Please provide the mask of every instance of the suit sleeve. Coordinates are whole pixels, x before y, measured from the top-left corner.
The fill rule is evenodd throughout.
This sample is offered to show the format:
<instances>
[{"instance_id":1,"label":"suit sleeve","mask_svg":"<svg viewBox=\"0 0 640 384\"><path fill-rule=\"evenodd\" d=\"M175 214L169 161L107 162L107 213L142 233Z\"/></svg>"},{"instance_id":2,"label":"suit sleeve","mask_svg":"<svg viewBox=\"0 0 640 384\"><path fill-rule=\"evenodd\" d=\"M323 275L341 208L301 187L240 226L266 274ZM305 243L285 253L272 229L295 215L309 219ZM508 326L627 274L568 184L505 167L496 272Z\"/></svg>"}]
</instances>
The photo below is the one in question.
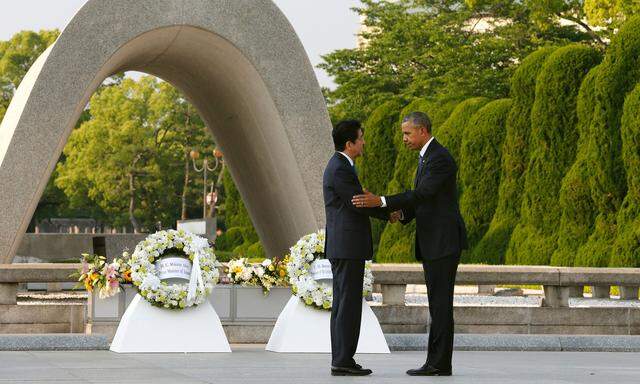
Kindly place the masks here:
<instances>
[{"instance_id":1,"label":"suit sleeve","mask_svg":"<svg viewBox=\"0 0 640 384\"><path fill-rule=\"evenodd\" d=\"M339 197L344 201L346 207L360 214L377 218L383 220L389 220L389 210L386 208L359 208L354 206L352 202L353 196L364 193L355 175L352 171L343 168L339 168L335 171L334 180L334 188Z\"/></svg>"},{"instance_id":2,"label":"suit sleeve","mask_svg":"<svg viewBox=\"0 0 640 384\"><path fill-rule=\"evenodd\" d=\"M445 155L439 155L432 158L429 163L429 173L421 179L416 189L390 196L386 196L387 203L387 207L392 211L400 209L413 212L417 206L431 198L436 194L446 180L455 175L456 171L455 163Z\"/></svg>"}]
</instances>

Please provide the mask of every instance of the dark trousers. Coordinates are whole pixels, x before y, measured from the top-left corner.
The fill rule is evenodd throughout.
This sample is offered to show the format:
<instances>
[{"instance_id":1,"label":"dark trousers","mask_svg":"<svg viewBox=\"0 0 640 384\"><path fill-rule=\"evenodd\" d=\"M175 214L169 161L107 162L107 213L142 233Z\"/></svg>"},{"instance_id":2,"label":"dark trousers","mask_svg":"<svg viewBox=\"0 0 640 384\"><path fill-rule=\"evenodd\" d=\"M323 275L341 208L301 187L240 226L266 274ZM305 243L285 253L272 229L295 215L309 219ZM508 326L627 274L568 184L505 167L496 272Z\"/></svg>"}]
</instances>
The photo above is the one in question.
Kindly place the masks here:
<instances>
[{"instance_id":1,"label":"dark trousers","mask_svg":"<svg viewBox=\"0 0 640 384\"><path fill-rule=\"evenodd\" d=\"M447 371L452 369L452 361L454 330L453 305L454 288L456 273L460 258L460 254L429 261L423 261L423 265L427 289L431 322L429 333L427 359L426 364L438 369Z\"/></svg>"},{"instance_id":2,"label":"dark trousers","mask_svg":"<svg viewBox=\"0 0 640 384\"><path fill-rule=\"evenodd\" d=\"M357 348L360 331L362 308L362 292L365 260L337 259L331 259L333 278L333 298L330 324L332 356L332 366L339 367L352 367L356 364L353 358Z\"/></svg>"}]
</instances>

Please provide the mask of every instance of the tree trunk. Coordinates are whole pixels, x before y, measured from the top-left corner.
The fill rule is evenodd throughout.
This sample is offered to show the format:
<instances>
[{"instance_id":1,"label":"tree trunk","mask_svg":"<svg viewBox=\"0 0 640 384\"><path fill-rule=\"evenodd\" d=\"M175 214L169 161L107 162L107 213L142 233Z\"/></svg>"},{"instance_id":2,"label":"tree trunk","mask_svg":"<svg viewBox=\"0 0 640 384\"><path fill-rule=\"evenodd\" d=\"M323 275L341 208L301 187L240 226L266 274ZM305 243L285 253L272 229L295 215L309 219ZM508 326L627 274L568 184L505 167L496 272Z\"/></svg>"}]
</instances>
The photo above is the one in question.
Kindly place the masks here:
<instances>
[{"instance_id":1,"label":"tree trunk","mask_svg":"<svg viewBox=\"0 0 640 384\"><path fill-rule=\"evenodd\" d=\"M129 178L129 195L130 199L129 208L129 218L131 223L133 227L134 233L140 233L140 228L139 223L134 214L136 207L135 194L134 179L135 177L133 171L128 174Z\"/></svg>"}]
</instances>

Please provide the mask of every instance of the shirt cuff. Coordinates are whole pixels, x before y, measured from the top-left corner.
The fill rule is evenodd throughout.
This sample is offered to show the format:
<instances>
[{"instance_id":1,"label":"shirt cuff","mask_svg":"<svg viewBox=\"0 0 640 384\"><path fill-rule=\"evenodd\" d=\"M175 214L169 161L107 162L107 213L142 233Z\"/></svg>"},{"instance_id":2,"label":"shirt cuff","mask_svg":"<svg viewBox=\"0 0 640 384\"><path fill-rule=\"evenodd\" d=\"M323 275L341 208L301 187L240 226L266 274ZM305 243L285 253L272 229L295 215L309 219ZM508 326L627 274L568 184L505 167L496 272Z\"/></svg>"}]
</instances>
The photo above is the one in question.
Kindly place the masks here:
<instances>
[{"instance_id":1,"label":"shirt cuff","mask_svg":"<svg viewBox=\"0 0 640 384\"><path fill-rule=\"evenodd\" d=\"M380 196L381 202L382 202L381 207L384 208L387 206L385 197L384 196Z\"/></svg>"}]
</instances>

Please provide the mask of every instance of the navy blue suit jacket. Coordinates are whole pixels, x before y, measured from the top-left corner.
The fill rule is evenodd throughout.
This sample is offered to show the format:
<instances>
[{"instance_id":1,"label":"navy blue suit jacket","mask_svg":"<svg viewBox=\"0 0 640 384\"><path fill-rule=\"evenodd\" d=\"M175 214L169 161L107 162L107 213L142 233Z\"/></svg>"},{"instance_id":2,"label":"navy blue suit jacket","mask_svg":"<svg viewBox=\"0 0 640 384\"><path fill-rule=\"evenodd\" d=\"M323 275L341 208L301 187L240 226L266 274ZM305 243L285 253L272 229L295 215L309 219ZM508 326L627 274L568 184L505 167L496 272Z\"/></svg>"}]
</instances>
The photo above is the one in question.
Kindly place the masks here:
<instances>
[{"instance_id":1,"label":"navy blue suit jacket","mask_svg":"<svg viewBox=\"0 0 640 384\"><path fill-rule=\"evenodd\" d=\"M453 158L445 147L441 145L434 139L429 145L425 153L421 173L416 175L416 182L415 189L394 195L385 197L388 209L392 211L402 210L404 215L402 222L405 224L416 218L416 246L415 257L419 260L434 260L450 256L459 256L462 250L467 248L467 238L465 225L459 210L456 181L457 167Z\"/></svg>"},{"instance_id":2,"label":"navy blue suit jacket","mask_svg":"<svg viewBox=\"0 0 640 384\"><path fill-rule=\"evenodd\" d=\"M354 168L343 154L336 152L329 161L325 169L323 179L323 191L326 219L326 233L325 254L327 259L345 259L368 260L372 258L373 252L370 216L386 220L390 217L387 208L356 208L352 202L352 196L364 193Z\"/></svg>"}]
</instances>

